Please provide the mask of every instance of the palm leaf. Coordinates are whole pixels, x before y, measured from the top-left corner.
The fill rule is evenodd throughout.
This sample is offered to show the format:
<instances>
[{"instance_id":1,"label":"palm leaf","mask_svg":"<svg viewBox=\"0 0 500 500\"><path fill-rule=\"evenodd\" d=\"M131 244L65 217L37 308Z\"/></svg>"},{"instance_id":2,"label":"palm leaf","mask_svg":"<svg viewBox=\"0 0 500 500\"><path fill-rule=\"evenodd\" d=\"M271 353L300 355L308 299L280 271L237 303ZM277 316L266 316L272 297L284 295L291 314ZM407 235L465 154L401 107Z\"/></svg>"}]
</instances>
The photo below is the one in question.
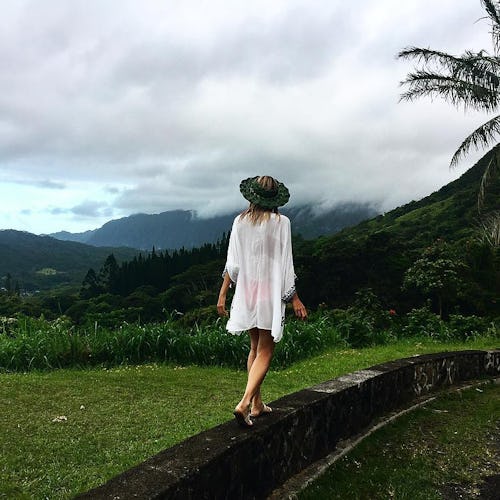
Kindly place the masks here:
<instances>
[{"instance_id":1,"label":"palm leaf","mask_svg":"<svg viewBox=\"0 0 500 500\"><path fill-rule=\"evenodd\" d=\"M498 92L500 85L500 59L488 55L483 51L476 53L468 51L460 57L434 50L411 47L399 52L398 57L406 59L411 58L424 65L424 69L418 69L414 72L409 74L401 84L409 86L409 90L402 95L402 100L408 100L425 95L437 95L450 100L455 105L463 104L465 108L470 108L490 111L498 106Z\"/></svg>"},{"instance_id":2,"label":"palm leaf","mask_svg":"<svg viewBox=\"0 0 500 500\"><path fill-rule=\"evenodd\" d=\"M500 247L500 211L494 211L482 216L477 225L478 231L479 241L486 243L493 247Z\"/></svg>"},{"instance_id":3,"label":"palm leaf","mask_svg":"<svg viewBox=\"0 0 500 500\"><path fill-rule=\"evenodd\" d=\"M407 78L400 85L406 85L410 88L405 92L401 94L401 100L411 101L419 97L426 96L439 96L449 101L456 106L463 105L465 109L472 108L470 109L490 111L494 110L498 105L499 94L480 84L472 81L458 79L454 76L446 75L439 73L421 70L417 70L416 72L408 74Z\"/></svg>"},{"instance_id":4,"label":"palm leaf","mask_svg":"<svg viewBox=\"0 0 500 500\"><path fill-rule=\"evenodd\" d=\"M499 81L498 75L500 71L500 62L499 58L495 56L491 56L486 52L482 50L476 53L467 50L462 56L455 56L447 53L426 48L408 47L398 53L397 57L403 59L414 59L417 64L423 64L429 66L434 65L440 69L446 68L452 74L462 77L461 75L469 75L474 78L484 78L485 82L498 87Z\"/></svg>"},{"instance_id":5,"label":"palm leaf","mask_svg":"<svg viewBox=\"0 0 500 500\"><path fill-rule=\"evenodd\" d=\"M481 214L483 208L486 195L486 189L489 184L492 180L500 171L499 164L500 164L499 159L500 152L496 150L492 152L492 157L489 162L481 179L478 197L478 210Z\"/></svg>"},{"instance_id":6,"label":"palm leaf","mask_svg":"<svg viewBox=\"0 0 500 500\"><path fill-rule=\"evenodd\" d=\"M450 167L455 167L458 163L460 159L466 155L473 146L477 151L478 149L490 146L493 141L500 135L500 115L497 115L473 131L462 143L454 154L450 163ZM494 153L492 157L496 157L496 153Z\"/></svg>"},{"instance_id":7,"label":"palm leaf","mask_svg":"<svg viewBox=\"0 0 500 500\"><path fill-rule=\"evenodd\" d=\"M408 87L399 99L410 101L423 96L439 96L456 106L463 105L465 109L483 110L489 112L496 111L499 105L500 91L500 2L492 0L481 0L491 24L491 32L494 50L493 57L484 51L475 52L467 51L459 57L429 48L407 47L398 53L398 58L414 60L420 67L409 73L401 85ZM450 166L455 166L461 158L467 154L472 147L479 148L488 146L500 136L500 114L482 125L466 138L454 154ZM481 179L478 200L478 209L480 213L484 204L486 189L491 180L500 173L500 149L495 147ZM494 223L498 232L498 212Z\"/></svg>"},{"instance_id":8,"label":"palm leaf","mask_svg":"<svg viewBox=\"0 0 500 500\"><path fill-rule=\"evenodd\" d=\"M481 0L481 4L482 3L490 19L492 31L491 32L495 54L498 55L500 51L500 7L498 3L491 0Z\"/></svg>"}]
</instances>

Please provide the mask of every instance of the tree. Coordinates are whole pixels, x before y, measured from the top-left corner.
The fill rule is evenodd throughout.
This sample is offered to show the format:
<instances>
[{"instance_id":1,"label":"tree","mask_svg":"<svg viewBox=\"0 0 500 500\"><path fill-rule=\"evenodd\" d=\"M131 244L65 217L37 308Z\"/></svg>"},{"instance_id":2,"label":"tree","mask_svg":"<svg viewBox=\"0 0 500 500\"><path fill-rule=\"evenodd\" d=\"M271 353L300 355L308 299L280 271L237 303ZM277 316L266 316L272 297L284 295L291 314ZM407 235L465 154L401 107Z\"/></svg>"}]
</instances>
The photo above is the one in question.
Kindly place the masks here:
<instances>
[{"instance_id":1,"label":"tree","mask_svg":"<svg viewBox=\"0 0 500 500\"><path fill-rule=\"evenodd\" d=\"M11 294L13 290L12 283L12 277L10 273L7 273L5 281L5 287L7 291L8 294Z\"/></svg>"},{"instance_id":2,"label":"tree","mask_svg":"<svg viewBox=\"0 0 500 500\"><path fill-rule=\"evenodd\" d=\"M80 291L80 296L85 299L87 299L99 295L102 291L98 281L98 278L94 270L95 269L90 268L87 273L82 283Z\"/></svg>"},{"instance_id":3,"label":"tree","mask_svg":"<svg viewBox=\"0 0 500 500\"><path fill-rule=\"evenodd\" d=\"M500 2L491 0L480 0L490 21L493 49L493 55L484 50L477 52L467 51L459 57L443 52L426 48L408 47L399 52L398 58L413 60L422 65L407 75L405 80L400 83L408 89L400 96L402 100L410 101L423 96L438 96L458 107L462 105L466 111L470 109L494 113L498 111L500 100ZM450 166L454 167L473 148L478 149L498 145L497 139L500 134L500 115L497 114L466 137L451 159ZM481 180L478 198L478 211L482 211L487 186L500 171L500 148L496 148L485 170ZM496 210L493 215L496 220L500 220L500 211Z\"/></svg>"},{"instance_id":4,"label":"tree","mask_svg":"<svg viewBox=\"0 0 500 500\"><path fill-rule=\"evenodd\" d=\"M432 245L424 250L422 257L416 260L405 273L403 284L403 289L406 290L413 288L417 289L429 298L437 298L439 316L442 317L443 311L443 304L451 302L457 297L464 285L461 276L466 265L453 253L445 242L439 240Z\"/></svg>"},{"instance_id":5,"label":"tree","mask_svg":"<svg viewBox=\"0 0 500 500\"><path fill-rule=\"evenodd\" d=\"M116 260L114 254L110 254L106 259L102 267L99 272L98 278L98 282L104 291L113 293L116 292L117 279L119 268Z\"/></svg>"}]
</instances>

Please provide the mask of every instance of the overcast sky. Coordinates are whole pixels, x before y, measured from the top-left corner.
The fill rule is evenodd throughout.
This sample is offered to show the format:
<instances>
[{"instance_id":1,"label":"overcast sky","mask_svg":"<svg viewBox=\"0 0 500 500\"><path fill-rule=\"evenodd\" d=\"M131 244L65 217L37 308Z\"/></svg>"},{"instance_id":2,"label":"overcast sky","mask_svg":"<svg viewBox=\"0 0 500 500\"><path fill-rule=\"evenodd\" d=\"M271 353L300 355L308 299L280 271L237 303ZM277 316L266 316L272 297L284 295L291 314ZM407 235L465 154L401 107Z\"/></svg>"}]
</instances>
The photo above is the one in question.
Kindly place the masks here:
<instances>
[{"instance_id":1,"label":"overcast sky","mask_svg":"<svg viewBox=\"0 0 500 500\"><path fill-rule=\"evenodd\" d=\"M399 102L400 82L413 65L395 58L397 51L412 44L460 54L467 50L491 49L489 26L479 0L366 0L355 2L336 0L170 1L116 0L2 0L0 32L0 227L47 233L60 230L79 231L96 228L108 220L140 212L157 213L172 209L195 209L203 216L226 213L246 205L238 190L240 179L259 174L273 175L290 187L292 204L312 203L321 208L352 200L370 202L383 211L424 196L461 175L480 155L473 155L450 172L449 159L464 137L485 120L485 115L464 112L438 100L422 99L412 103Z\"/></svg>"}]
</instances>

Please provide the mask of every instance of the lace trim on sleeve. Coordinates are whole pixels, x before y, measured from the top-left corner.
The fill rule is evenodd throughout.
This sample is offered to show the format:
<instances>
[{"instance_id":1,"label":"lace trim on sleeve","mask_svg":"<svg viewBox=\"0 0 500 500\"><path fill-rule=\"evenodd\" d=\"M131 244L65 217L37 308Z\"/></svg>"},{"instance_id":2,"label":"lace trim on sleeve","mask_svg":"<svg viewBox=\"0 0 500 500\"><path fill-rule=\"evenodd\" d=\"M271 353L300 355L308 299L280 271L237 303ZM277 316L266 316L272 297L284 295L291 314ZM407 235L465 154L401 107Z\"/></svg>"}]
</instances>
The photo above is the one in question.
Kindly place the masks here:
<instances>
[{"instance_id":1,"label":"lace trim on sleeve","mask_svg":"<svg viewBox=\"0 0 500 500\"><path fill-rule=\"evenodd\" d=\"M295 281L298 279L296 274L294 272L294 285L291 286L282 296L282 301L287 302L289 302L293 296L296 292L296 290Z\"/></svg>"},{"instance_id":2,"label":"lace trim on sleeve","mask_svg":"<svg viewBox=\"0 0 500 500\"><path fill-rule=\"evenodd\" d=\"M296 292L296 288L294 284L293 286L288 289L283 295L282 297L282 301L287 302L289 302L295 294Z\"/></svg>"}]
</instances>

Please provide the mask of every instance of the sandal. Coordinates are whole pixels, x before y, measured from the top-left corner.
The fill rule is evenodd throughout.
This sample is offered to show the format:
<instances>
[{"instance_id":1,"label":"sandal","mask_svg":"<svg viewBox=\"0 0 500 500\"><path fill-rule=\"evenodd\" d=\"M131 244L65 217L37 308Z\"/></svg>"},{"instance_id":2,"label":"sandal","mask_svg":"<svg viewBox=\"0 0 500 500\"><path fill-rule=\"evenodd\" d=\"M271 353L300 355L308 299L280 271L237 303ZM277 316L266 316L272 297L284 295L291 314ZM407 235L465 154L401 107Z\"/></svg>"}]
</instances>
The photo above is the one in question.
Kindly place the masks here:
<instances>
[{"instance_id":1,"label":"sandal","mask_svg":"<svg viewBox=\"0 0 500 500\"><path fill-rule=\"evenodd\" d=\"M240 410L235 409L233 413L235 417L238 424L242 427L248 428L253 426L253 422L250 418L250 407L248 407L247 412L244 412Z\"/></svg>"},{"instance_id":2,"label":"sandal","mask_svg":"<svg viewBox=\"0 0 500 500\"><path fill-rule=\"evenodd\" d=\"M265 414L271 413L273 411L271 407L270 407L264 403L263 402L263 406L262 410L258 413L256 414L252 413L251 412L249 416L253 418L256 418Z\"/></svg>"}]
</instances>

